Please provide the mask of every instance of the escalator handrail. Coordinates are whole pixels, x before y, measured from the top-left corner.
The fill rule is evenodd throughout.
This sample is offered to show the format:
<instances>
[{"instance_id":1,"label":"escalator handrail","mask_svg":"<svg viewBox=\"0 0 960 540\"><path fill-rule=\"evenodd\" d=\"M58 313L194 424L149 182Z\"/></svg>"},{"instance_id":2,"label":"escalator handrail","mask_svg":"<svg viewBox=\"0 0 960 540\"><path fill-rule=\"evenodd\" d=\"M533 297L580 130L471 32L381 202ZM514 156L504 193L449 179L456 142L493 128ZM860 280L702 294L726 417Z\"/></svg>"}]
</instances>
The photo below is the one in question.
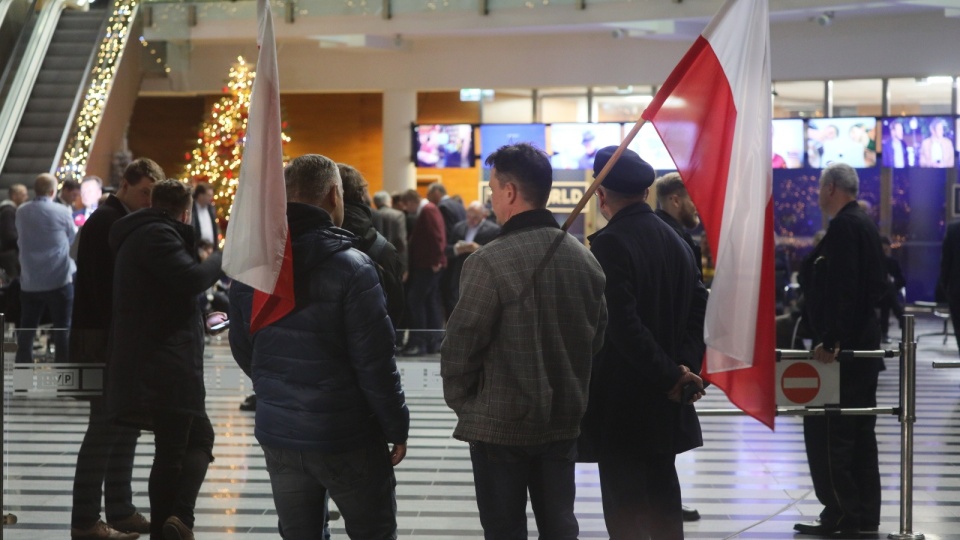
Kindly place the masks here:
<instances>
[{"instance_id":1,"label":"escalator handrail","mask_svg":"<svg viewBox=\"0 0 960 540\"><path fill-rule=\"evenodd\" d=\"M36 81L59 20L60 15L65 6L65 0L47 0L42 7L34 30L31 34L21 62L13 79L10 91L0 110L0 141L0 172L3 169L28 101Z\"/></svg>"}]
</instances>

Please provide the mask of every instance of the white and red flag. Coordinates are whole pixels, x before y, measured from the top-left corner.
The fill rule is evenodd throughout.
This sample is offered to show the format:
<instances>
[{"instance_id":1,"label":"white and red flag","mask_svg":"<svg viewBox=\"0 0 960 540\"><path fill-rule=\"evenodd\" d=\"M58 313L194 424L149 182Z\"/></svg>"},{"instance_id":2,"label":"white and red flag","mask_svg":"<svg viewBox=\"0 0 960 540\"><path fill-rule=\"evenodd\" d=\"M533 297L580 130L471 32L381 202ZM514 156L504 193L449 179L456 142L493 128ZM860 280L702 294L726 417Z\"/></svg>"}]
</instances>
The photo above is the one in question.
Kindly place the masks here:
<instances>
[{"instance_id":1,"label":"white and red flag","mask_svg":"<svg viewBox=\"0 0 960 540\"><path fill-rule=\"evenodd\" d=\"M706 313L705 333L707 352L704 367L705 378L725 391L732 403L773 429L776 411L774 370L775 364L775 305L771 146L771 91L768 1L764 0L727 0L663 85L641 117L653 123L671 155L702 219L716 269Z\"/></svg>"},{"instance_id":2,"label":"white and red flag","mask_svg":"<svg viewBox=\"0 0 960 540\"><path fill-rule=\"evenodd\" d=\"M258 0L259 54L251 97L239 180L233 204L223 255L223 270L230 277L255 289L250 329L251 333L281 318L291 311L295 304L294 298L292 253L286 216L286 196L283 172L281 118L278 67L272 14L267 0Z\"/></svg>"}]
</instances>

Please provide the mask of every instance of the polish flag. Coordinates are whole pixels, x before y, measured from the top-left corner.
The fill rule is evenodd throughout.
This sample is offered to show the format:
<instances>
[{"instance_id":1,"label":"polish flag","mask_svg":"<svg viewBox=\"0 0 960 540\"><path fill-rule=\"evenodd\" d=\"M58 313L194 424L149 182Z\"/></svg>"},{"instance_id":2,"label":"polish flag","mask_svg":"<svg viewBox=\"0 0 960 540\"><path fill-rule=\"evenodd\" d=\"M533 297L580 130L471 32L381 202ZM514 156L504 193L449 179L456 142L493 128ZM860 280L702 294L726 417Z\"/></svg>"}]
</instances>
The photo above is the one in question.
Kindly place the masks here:
<instances>
[{"instance_id":1,"label":"polish flag","mask_svg":"<svg viewBox=\"0 0 960 540\"><path fill-rule=\"evenodd\" d=\"M707 348L703 376L725 392L735 405L773 429L775 413L775 305L771 146L771 93L768 0L727 0L664 84L641 117L653 123L671 155L702 219L716 268L706 312L705 333Z\"/></svg>"},{"instance_id":2,"label":"polish flag","mask_svg":"<svg viewBox=\"0 0 960 540\"><path fill-rule=\"evenodd\" d=\"M223 270L230 277L255 289L250 327L251 333L280 319L295 308L292 252L286 216L286 198L283 171L279 80L273 22L268 0L257 0L259 31L258 38L259 54L250 102L240 175L232 209L223 255Z\"/></svg>"}]
</instances>

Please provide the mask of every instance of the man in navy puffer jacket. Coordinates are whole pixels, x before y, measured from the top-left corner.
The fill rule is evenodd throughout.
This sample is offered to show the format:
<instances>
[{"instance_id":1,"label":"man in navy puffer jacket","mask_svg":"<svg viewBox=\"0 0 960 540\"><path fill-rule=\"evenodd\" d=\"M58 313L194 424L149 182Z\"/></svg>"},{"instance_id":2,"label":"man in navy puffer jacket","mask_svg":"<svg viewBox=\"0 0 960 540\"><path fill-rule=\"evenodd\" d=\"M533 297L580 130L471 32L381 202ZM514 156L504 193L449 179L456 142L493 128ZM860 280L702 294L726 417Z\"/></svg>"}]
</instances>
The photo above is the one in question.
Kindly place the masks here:
<instances>
[{"instance_id":1,"label":"man in navy puffer jacket","mask_svg":"<svg viewBox=\"0 0 960 540\"><path fill-rule=\"evenodd\" d=\"M255 434L264 451L283 539L314 539L323 527L325 493L334 499L344 519L347 534L354 539L396 539L395 467L405 456L410 419L394 356L394 334L375 263L353 247L358 238L343 229L343 188L336 163L320 155L304 155L292 161L284 170L288 203L287 214L293 252L296 307L289 315L251 335L249 331L253 289L235 281L231 288L231 349L240 367L252 377L257 398Z\"/></svg>"}]
</instances>

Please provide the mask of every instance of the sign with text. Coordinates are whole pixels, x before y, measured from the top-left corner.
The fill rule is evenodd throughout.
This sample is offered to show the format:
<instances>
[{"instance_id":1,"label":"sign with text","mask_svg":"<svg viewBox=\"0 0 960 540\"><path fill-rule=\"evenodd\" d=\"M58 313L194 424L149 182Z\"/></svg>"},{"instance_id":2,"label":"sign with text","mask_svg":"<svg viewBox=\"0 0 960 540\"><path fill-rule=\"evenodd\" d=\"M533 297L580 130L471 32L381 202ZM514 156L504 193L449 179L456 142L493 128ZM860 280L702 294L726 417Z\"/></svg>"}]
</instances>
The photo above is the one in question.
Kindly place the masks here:
<instances>
[{"instance_id":1,"label":"sign with text","mask_svg":"<svg viewBox=\"0 0 960 540\"><path fill-rule=\"evenodd\" d=\"M829 404L838 404L840 396L839 386L840 380L839 363L824 364L811 360L782 360L776 363L777 399L777 406L821 406Z\"/></svg>"},{"instance_id":2,"label":"sign with text","mask_svg":"<svg viewBox=\"0 0 960 540\"><path fill-rule=\"evenodd\" d=\"M15 393L53 393L66 396L103 395L103 364L55 363L48 364L15 364L13 375L13 387Z\"/></svg>"}]
</instances>

